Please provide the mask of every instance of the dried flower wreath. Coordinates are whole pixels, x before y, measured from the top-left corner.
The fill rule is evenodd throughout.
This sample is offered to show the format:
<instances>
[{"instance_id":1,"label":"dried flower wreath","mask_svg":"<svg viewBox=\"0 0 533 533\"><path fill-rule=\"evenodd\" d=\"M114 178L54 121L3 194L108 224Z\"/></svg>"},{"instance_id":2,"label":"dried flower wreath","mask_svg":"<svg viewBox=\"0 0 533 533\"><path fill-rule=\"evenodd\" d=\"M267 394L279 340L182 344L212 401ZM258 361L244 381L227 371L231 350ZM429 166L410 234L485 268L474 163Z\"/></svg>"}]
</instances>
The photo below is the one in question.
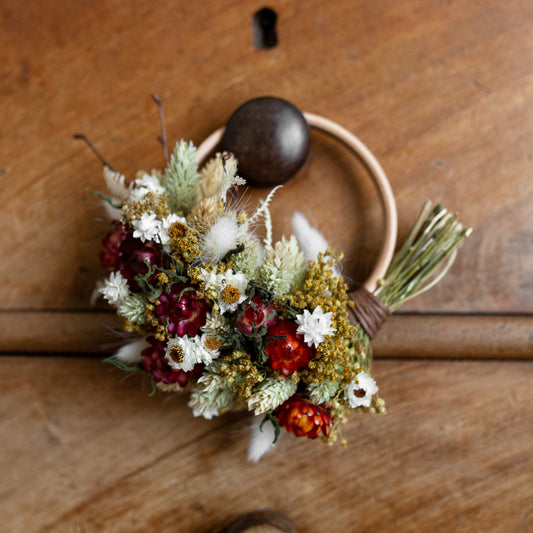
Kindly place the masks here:
<instances>
[{"instance_id":1,"label":"dried flower wreath","mask_svg":"<svg viewBox=\"0 0 533 533\"><path fill-rule=\"evenodd\" d=\"M407 240L391 262L396 234L396 212L390 187L378 162L357 138L339 126L318 116L305 114L308 123L337 137L365 162L378 187L385 209L387 234L377 267L362 289L350 295L336 265L343 257L332 252L321 234L298 212L292 217L294 235L273 243L269 206L277 187L266 196L256 211L250 214L236 208L228 192L246 183L237 173L237 161L231 153L218 153L199 170L199 165L220 140L223 130L216 131L197 149L189 142L178 142L164 171L139 172L129 184L96 151L85 137L80 135L101 159L109 196L97 193L104 201L113 227L104 239L100 262L110 273L96 290L116 309L126 331L137 336L106 361L126 371L145 372L150 376L154 391L174 392L189 389L193 415L208 418L235 410L249 410L255 415L248 457L255 462L275 445L282 428L300 437L321 438L330 444L342 438L341 427L350 409L384 412L385 406L371 373L371 338L386 317L404 302L434 285L452 265L458 247L470 232L446 209L426 203ZM154 97L161 111L162 143L167 154L166 138L160 100ZM254 230L262 220L267 236L260 241Z\"/></svg>"}]
</instances>

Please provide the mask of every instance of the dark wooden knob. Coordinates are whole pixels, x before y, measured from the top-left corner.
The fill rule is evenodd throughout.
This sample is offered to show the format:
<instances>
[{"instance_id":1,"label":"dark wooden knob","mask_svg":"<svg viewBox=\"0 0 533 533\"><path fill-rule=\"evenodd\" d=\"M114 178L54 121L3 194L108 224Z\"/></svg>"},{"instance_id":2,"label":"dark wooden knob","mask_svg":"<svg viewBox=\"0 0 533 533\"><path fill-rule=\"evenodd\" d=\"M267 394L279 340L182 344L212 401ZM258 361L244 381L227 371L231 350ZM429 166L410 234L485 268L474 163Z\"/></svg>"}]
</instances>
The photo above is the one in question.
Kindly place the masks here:
<instances>
[{"instance_id":1,"label":"dark wooden knob","mask_svg":"<svg viewBox=\"0 0 533 533\"><path fill-rule=\"evenodd\" d=\"M310 137L309 126L301 112L292 104L282 99L273 97L262 97L248 101L237 109L230 117L222 140L223 148L236 156L239 164L239 175L243 176L250 184L260 187L273 186L284 182L294 175L303 164L309 151Z\"/></svg>"},{"instance_id":2,"label":"dark wooden knob","mask_svg":"<svg viewBox=\"0 0 533 533\"><path fill-rule=\"evenodd\" d=\"M238 517L228 526L223 531L223 533L298 533L297 528L290 519L278 512L273 510L259 510L246 513Z\"/></svg>"}]
</instances>

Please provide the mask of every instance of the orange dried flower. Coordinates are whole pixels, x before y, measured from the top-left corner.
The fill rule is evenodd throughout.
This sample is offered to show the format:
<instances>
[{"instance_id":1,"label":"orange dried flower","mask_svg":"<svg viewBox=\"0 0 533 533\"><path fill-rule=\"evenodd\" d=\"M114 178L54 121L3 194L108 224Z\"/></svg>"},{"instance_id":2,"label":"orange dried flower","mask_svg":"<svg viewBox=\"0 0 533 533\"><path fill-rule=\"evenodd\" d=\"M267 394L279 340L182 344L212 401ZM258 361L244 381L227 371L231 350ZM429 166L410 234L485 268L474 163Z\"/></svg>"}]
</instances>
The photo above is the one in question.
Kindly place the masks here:
<instances>
[{"instance_id":1,"label":"orange dried flower","mask_svg":"<svg viewBox=\"0 0 533 533\"><path fill-rule=\"evenodd\" d=\"M308 346L304 341L304 337L297 333L298 324L289 320L283 320L268 328L267 337L281 337L269 342L265 347L265 351L268 356L268 362L274 370L280 370L285 377L292 375L294 371L306 367L309 361L315 355L315 349Z\"/></svg>"},{"instance_id":2,"label":"orange dried flower","mask_svg":"<svg viewBox=\"0 0 533 533\"><path fill-rule=\"evenodd\" d=\"M332 423L332 419L328 412L322 408L302 398L292 398L283 403L275 412L280 425L297 436L305 436L309 438L314 439L322 432L325 437L329 436Z\"/></svg>"}]
</instances>

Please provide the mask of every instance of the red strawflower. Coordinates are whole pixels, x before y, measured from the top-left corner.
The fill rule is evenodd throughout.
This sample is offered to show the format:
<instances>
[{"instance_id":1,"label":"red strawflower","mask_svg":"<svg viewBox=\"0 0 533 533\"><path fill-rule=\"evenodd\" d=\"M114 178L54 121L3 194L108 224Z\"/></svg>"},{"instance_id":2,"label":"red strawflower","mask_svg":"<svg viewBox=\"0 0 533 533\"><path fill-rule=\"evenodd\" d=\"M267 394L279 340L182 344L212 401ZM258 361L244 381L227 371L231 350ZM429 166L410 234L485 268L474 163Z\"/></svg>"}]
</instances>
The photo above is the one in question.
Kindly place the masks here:
<instances>
[{"instance_id":1,"label":"red strawflower","mask_svg":"<svg viewBox=\"0 0 533 533\"><path fill-rule=\"evenodd\" d=\"M274 370L280 370L285 377L289 376L295 371L306 366L315 353L315 349L307 345L304 341L304 337L296 332L298 326L295 322L288 320L281 320L274 325L268 328L267 337L272 337L279 336L284 338L277 339L270 342L265 346L265 351L268 356L267 364L268 362Z\"/></svg>"},{"instance_id":2,"label":"red strawflower","mask_svg":"<svg viewBox=\"0 0 533 533\"><path fill-rule=\"evenodd\" d=\"M278 407L275 411L279 424L284 427L288 431L294 433L297 437L305 436L309 438L314 439L322 432L325 437L329 436L332 423L332 418L326 410L304 399L298 398L293 398L288 400Z\"/></svg>"},{"instance_id":3,"label":"red strawflower","mask_svg":"<svg viewBox=\"0 0 533 533\"><path fill-rule=\"evenodd\" d=\"M264 326L267 327L274 325L277 321L276 311L274 305L265 305L259 296L254 296L246 306L239 319L237 325L237 329L246 335L251 335L253 331L257 332L259 328Z\"/></svg>"},{"instance_id":4,"label":"red strawflower","mask_svg":"<svg viewBox=\"0 0 533 533\"><path fill-rule=\"evenodd\" d=\"M141 355L145 357L141 365L146 372L152 373L155 381L167 384L172 383L178 383L180 387L185 387L190 377L197 378L201 372L201 368L197 364L194 369L189 372L173 369L168 363L165 357L166 349L166 344L154 338L156 337L148 337L147 340L151 345L142 351Z\"/></svg>"},{"instance_id":5,"label":"red strawflower","mask_svg":"<svg viewBox=\"0 0 533 533\"><path fill-rule=\"evenodd\" d=\"M168 294L164 290L158 299L160 303L156 306L155 311L160 324L167 324L167 333L180 337L182 337L187 334L191 337L196 336L199 328L205 325L208 305L206 301L198 297L196 292L192 286L180 283L173 286Z\"/></svg>"}]
</instances>

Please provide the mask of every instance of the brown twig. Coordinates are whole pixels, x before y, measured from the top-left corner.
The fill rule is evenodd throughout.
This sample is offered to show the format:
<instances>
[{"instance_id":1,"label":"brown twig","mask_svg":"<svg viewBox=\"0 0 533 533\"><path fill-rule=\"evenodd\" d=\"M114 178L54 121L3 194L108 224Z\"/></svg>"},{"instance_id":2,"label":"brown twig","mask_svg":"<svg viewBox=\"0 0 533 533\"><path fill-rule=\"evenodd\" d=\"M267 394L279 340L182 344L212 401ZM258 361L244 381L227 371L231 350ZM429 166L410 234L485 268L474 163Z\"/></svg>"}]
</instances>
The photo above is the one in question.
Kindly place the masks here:
<instances>
[{"instance_id":1,"label":"brown twig","mask_svg":"<svg viewBox=\"0 0 533 533\"><path fill-rule=\"evenodd\" d=\"M168 165L169 160L167 140L166 129L163 110L162 102L158 95L152 93L152 97L158 107L160 121L161 127L161 136L158 137L158 140L161 144L163 148L165 160Z\"/></svg>"},{"instance_id":2,"label":"brown twig","mask_svg":"<svg viewBox=\"0 0 533 533\"><path fill-rule=\"evenodd\" d=\"M83 140L90 149L96 156L101 162L104 166L108 167L110 170L114 171L114 170L111 166L103 157L84 134L74 134L72 138L77 139Z\"/></svg>"}]
</instances>

